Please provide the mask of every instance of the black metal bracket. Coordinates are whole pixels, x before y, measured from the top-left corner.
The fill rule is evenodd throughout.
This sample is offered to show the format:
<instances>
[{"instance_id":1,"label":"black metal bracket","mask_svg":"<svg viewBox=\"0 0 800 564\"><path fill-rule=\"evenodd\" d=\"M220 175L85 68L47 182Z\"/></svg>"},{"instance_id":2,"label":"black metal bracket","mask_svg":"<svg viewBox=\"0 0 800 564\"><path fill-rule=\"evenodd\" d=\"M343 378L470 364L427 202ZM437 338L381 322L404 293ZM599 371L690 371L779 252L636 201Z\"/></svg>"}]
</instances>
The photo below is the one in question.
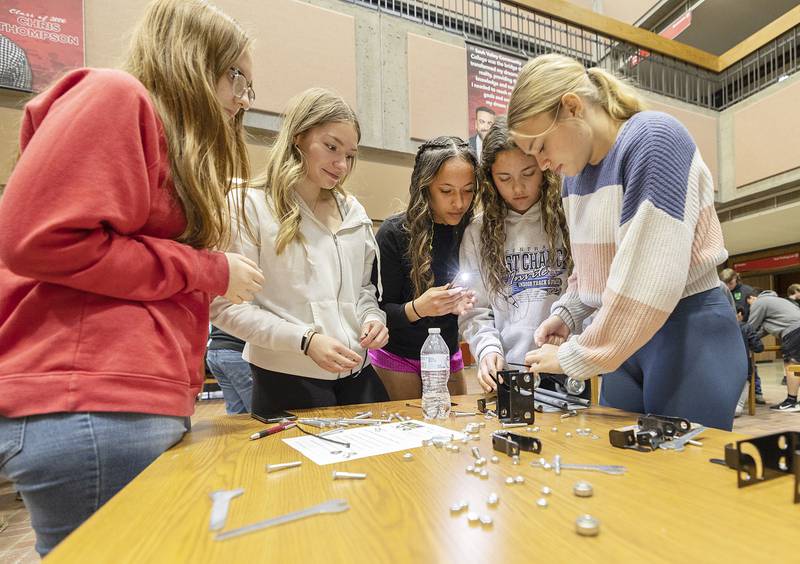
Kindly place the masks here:
<instances>
[{"instance_id":1,"label":"black metal bracket","mask_svg":"<svg viewBox=\"0 0 800 564\"><path fill-rule=\"evenodd\" d=\"M518 455L521 450L536 453L541 453L541 442L538 438L516 434L508 431L497 431L492 434L492 443L494 451L502 452L510 456Z\"/></svg>"},{"instance_id":2,"label":"black metal bracket","mask_svg":"<svg viewBox=\"0 0 800 564\"><path fill-rule=\"evenodd\" d=\"M517 370L498 371L498 376L502 377L502 382L497 379L497 415L500 421L510 423L521 423L532 424L535 419L534 399L535 377L532 372L521 372Z\"/></svg>"},{"instance_id":3,"label":"black metal bracket","mask_svg":"<svg viewBox=\"0 0 800 564\"><path fill-rule=\"evenodd\" d=\"M639 417L636 425L610 430L609 435L610 444L615 447L631 449L643 452L649 452L658 448L660 444L682 435L691 430L691 424L688 420L676 417L648 414Z\"/></svg>"},{"instance_id":4,"label":"black metal bracket","mask_svg":"<svg viewBox=\"0 0 800 564\"><path fill-rule=\"evenodd\" d=\"M794 488L793 503L800 503L800 432L792 431L785 431L738 441L725 446L725 456L726 464L737 471L737 484L739 488L751 486L790 474L794 475Z\"/></svg>"}]
</instances>

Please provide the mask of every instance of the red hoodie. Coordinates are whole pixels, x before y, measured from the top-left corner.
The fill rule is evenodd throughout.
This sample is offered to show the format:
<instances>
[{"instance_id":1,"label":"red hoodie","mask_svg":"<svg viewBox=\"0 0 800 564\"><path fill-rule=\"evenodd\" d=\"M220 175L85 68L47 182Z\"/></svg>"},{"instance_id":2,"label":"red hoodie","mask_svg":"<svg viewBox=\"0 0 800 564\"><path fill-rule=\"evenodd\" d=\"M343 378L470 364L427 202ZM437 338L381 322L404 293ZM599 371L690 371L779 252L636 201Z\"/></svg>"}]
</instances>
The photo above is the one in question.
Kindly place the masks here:
<instances>
[{"instance_id":1,"label":"red hoodie","mask_svg":"<svg viewBox=\"0 0 800 564\"><path fill-rule=\"evenodd\" d=\"M174 240L185 228L185 218L169 178L169 164L162 126L145 87L130 75L121 71L84 69L72 72L26 106L20 137L21 154L0 201L0 415L14 417L58 412L105 411L189 416L202 383L202 359L207 337L210 297L227 291L228 265L223 253L195 249Z\"/></svg>"}]
</instances>

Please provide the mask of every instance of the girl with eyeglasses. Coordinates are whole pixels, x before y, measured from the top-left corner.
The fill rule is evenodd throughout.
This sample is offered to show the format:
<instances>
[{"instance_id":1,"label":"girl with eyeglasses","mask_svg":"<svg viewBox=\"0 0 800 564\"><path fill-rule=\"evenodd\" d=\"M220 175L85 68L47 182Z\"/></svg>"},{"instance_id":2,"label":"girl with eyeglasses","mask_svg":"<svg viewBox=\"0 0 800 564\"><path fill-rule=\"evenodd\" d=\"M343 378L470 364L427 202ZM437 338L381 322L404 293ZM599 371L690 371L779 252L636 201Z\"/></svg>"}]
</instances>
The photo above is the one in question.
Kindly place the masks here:
<instances>
[{"instance_id":1,"label":"girl with eyeglasses","mask_svg":"<svg viewBox=\"0 0 800 564\"><path fill-rule=\"evenodd\" d=\"M326 90L314 87L291 100L278 135L269 153L263 180L266 190L248 189L244 209L232 234L232 249L243 253L265 270L265 284L250 303L237 305L222 297L212 304L213 325L247 342L243 356L250 363L253 375L252 413L254 417L267 420L287 409L318 407L385 401L388 395L368 361L367 350L384 346L388 338L384 314L378 306L375 287L370 279L377 252L371 221L362 205L342 188L355 165L361 128L354 112L342 98Z\"/></svg>"},{"instance_id":2,"label":"girl with eyeglasses","mask_svg":"<svg viewBox=\"0 0 800 564\"><path fill-rule=\"evenodd\" d=\"M538 325L549 316L551 306L565 290L568 271L571 263L566 224L560 199L561 179L551 171L542 171L535 158L524 154L510 137L504 117L499 119L484 137L480 171L482 212L467 227L460 249L461 271L471 274L476 295L475 307L459 317L459 328L478 363L478 381L486 392L496 389L495 377L498 371L504 370L507 362L522 364L527 352L534 348L533 334Z\"/></svg>"},{"instance_id":3,"label":"girl with eyeglasses","mask_svg":"<svg viewBox=\"0 0 800 564\"><path fill-rule=\"evenodd\" d=\"M151 3L132 41L125 71L83 68L69 73L26 105L21 134L21 153L0 202L0 466L0 471L14 483L29 511L42 557L163 452L182 438L203 382L202 367L212 296L225 295L234 302L250 298L263 281L255 263L238 254L217 252L229 235L229 213L226 197L233 177L248 178L248 162L239 109L248 108L228 70L234 66L249 76L252 68L248 37L234 20L203 0L157 0Z\"/></svg>"},{"instance_id":4,"label":"girl with eyeglasses","mask_svg":"<svg viewBox=\"0 0 800 564\"><path fill-rule=\"evenodd\" d=\"M458 137L438 137L422 144L417 151L410 186L410 198L405 213L386 218L377 234L381 260L379 273L384 287L380 306L387 314L390 338L384 349L370 351L371 359L392 400L419 398L422 394L420 351L431 327L438 327L451 353L449 388L451 395L466 394L463 372L463 360L459 346L457 316L471 307L474 295L467 282L459 276L458 250L466 226L472 218L476 185L476 160L467 143Z\"/></svg>"},{"instance_id":5,"label":"girl with eyeglasses","mask_svg":"<svg viewBox=\"0 0 800 564\"><path fill-rule=\"evenodd\" d=\"M734 312L719 286L716 266L726 259L720 224L715 212L713 181L697 147L686 128L674 118L661 112L646 111L638 92L599 67L586 70L580 62L565 56L552 54L531 59L523 68L509 102L508 122L513 140L524 152L536 158L541 168L564 176L564 203L575 266L566 292L553 306L551 316L536 329L535 340L539 349L528 354L525 362L535 371L566 374L580 380L602 373L601 403L638 413L654 413L682 417L709 426L730 430L739 393L747 376L746 357ZM596 311L596 317L585 331L577 335L584 319ZM549 344L553 340L568 339L562 345Z\"/></svg>"}]
</instances>

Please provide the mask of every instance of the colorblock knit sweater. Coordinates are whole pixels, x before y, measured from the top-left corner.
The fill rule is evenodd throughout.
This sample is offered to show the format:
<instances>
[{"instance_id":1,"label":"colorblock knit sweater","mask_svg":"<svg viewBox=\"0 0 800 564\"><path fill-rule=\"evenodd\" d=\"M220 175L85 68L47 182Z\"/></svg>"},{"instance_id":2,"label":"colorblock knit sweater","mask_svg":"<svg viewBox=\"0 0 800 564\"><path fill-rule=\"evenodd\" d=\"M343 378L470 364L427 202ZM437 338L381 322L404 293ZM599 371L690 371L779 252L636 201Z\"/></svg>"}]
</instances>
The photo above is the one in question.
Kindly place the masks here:
<instances>
[{"instance_id":1,"label":"colorblock knit sweater","mask_svg":"<svg viewBox=\"0 0 800 564\"><path fill-rule=\"evenodd\" d=\"M714 189L710 173L689 133L681 123L665 113L647 111L636 114L623 125L612 148L599 164L587 166L578 176L564 179L563 200L569 228L575 268L569 280L567 291L551 310L569 326L573 336L559 348L558 355L562 370L571 377L584 378L613 371L653 337L666 321L680 299L719 286L715 267L727 258L720 225L714 207ZM578 336L583 321L597 309L597 315L589 327Z\"/></svg>"}]
</instances>

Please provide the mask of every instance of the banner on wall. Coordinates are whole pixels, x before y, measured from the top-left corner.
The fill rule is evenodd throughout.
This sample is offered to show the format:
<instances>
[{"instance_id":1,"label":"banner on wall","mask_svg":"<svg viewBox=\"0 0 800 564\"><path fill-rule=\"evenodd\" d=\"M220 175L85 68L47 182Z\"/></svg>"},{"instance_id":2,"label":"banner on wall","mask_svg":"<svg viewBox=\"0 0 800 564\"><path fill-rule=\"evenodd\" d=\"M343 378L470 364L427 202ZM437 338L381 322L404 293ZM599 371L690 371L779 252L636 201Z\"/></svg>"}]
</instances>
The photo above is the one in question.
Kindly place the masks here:
<instances>
[{"instance_id":1,"label":"banner on wall","mask_svg":"<svg viewBox=\"0 0 800 564\"><path fill-rule=\"evenodd\" d=\"M481 46L467 43L466 47L467 61L468 125L470 147L479 159L483 139L499 115L505 115L512 90L525 60Z\"/></svg>"},{"instance_id":2,"label":"banner on wall","mask_svg":"<svg viewBox=\"0 0 800 564\"><path fill-rule=\"evenodd\" d=\"M66 71L84 66L84 33L83 0L2 0L0 11L0 87L12 88L37 92L42 90Z\"/></svg>"}]
</instances>

